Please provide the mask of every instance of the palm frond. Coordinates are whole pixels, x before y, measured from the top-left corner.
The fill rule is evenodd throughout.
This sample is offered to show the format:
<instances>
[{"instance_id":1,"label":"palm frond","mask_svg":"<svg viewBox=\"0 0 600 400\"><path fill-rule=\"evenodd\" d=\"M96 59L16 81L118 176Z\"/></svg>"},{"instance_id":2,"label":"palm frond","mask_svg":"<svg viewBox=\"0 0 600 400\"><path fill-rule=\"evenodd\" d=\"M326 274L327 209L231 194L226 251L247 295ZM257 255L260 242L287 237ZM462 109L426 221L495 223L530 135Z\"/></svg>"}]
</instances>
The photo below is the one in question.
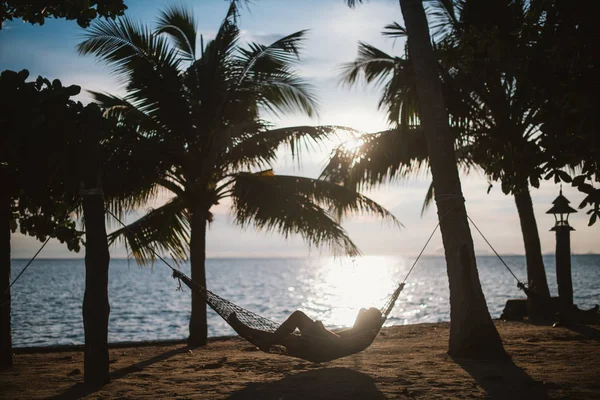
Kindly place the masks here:
<instances>
[{"instance_id":1,"label":"palm frond","mask_svg":"<svg viewBox=\"0 0 600 400\"><path fill-rule=\"evenodd\" d=\"M400 25L396 22L393 23L385 26L382 35L385 36L392 38L402 38L407 37L407 32L405 28Z\"/></svg>"},{"instance_id":2,"label":"palm frond","mask_svg":"<svg viewBox=\"0 0 600 400\"><path fill-rule=\"evenodd\" d=\"M157 152L157 141L152 137L148 137L139 133L134 127L124 124L115 126L102 141L103 157L104 161L102 166L103 180L103 187L109 209L121 216L124 210L141 207L157 195L160 189L159 184L166 174L170 166L169 161Z\"/></svg>"},{"instance_id":3,"label":"palm frond","mask_svg":"<svg viewBox=\"0 0 600 400\"><path fill-rule=\"evenodd\" d=\"M143 112L159 120L175 135L184 135L188 133L190 119L179 70L180 59L177 49L170 47L167 39L160 35L153 34L148 27L133 21L126 16L115 20L97 21L87 30L84 41L78 45L79 54L91 54L110 65L116 73L127 81L127 101Z\"/></svg>"},{"instance_id":4,"label":"palm frond","mask_svg":"<svg viewBox=\"0 0 600 400\"><path fill-rule=\"evenodd\" d=\"M433 180L430 184L424 200L423 203L421 211L421 216L423 216L428 208L430 207L434 199L434 189Z\"/></svg>"},{"instance_id":5,"label":"palm frond","mask_svg":"<svg viewBox=\"0 0 600 400\"><path fill-rule=\"evenodd\" d=\"M321 179L343 185L353 189L366 188L372 188L390 180L404 178L418 173L428 168L428 154L425 136L420 127L410 128L402 127L397 129L362 135L359 140L362 144L347 149L343 144L334 150L331 158L321 174Z\"/></svg>"},{"instance_id":6,"label":"palm frond","mask_svg":"<svg viewBox=\"0 0 600 400\"><path fill-rule=\"evenodd\" d=\"M210 64L214 69L229 63L226 60L234 53L239 38L240 32L236 22L238 12L237 5L232 1L226 15L220 26L215 38L207 44L205 49L203 49L203 57L198 61L202 65Z\"/></svg>"},{"instance_id":7,"label":"palm frond","mask_svg":"<svg viewBox=\"0 0 600 400\"><path fill-rule=\"evenodd\" d=\"M314 89L308 82L291 72L272 74L264 79L252 81L242 90L249 90L257 95L259 104L276 115L288 113L301 112L310 117L317 116L319 106Z\"/></svg>"},{"instance_id":8,"label":"palm frond","mask_svg":"<svg viewBox=\"0 0 600 400\"><path fill-rule=\"evenodd\" d=\"M108 235L109 244L119 241L125 244L138 264L143 264L154 261L155 257L153 250L160 254L162 252L170 254L177 261L182 261L187 259L190 230L189 221L182 201L177 197L158 208L150 211L134 222L113 232Z\"/></svg>"},{"instance_id":9,"label":"palm frond","mask_svg":"<svg viewBox=\"0 0 600 400\"><path fill-rule=\"evenodd\" d=\"M92 91L88 91L104 111L104 116L108 118L114 118L129 127L133 127L138 131L148 132L160 130L164 128L151 116L136 107L131 103L125 99L111 94Z\"/></svg>"},{"instance_id":10,"label":"palm frond","mask_svg":"<svg viewBox=\"0 0 600 400\"><path fill-rule=\"evenodd\" d=\"M260 131L254 134L250 134L240 139L228 152L224 157L224 161L234 170L241 167L252 168L263 168L268 166L277 159L277 150L282 146L288 146L293 158L299 159L300 155L303 150L309 150L312 145L319 145L332 138L337 137L340 132L346 132L357 133L357 131L349 127L337 126L296 126Z\"/></svg>"},{"instance_id":11,"label":"palm frond","mask_svg":"<svg viewBox=\"0 0 600 400\"><path fill-rule=\"evenodd\" d=\"M233 187L232 193L235 222L243 227L252 225L267 231L275 231L287 238L291 235L297 234L310 244L318 247L327 246L337 253L342 253L352 256L360 255L359 250L349 237L346 232L325 209L314 203L307 197L290 190L284 190L267 174L237 174Z\"/></svg>"},{"instance_id":12,"label":"palm frond","mask_svg":"<svg viewBox=\"0 0 600 400\"><path fill-rule=\"evenodd\" d=\"M354 62L346 63L341 66L341 83L351 85L357 82L362 73L367 83L381 84L394 70L399 58L393 57L371 45L363 42L359 42L358 55Z\"/></svg>"},{"instance_id":13,"label":"palm frond","mask_svg":"<svg viewBox=\"0 0 600 400\"><path fill-rule=\"evenodd\" d=\"M350 85L356 84L361 76L364 76L365 82L377 86L382 86L383 90L377 107L386 111L390 125L397 127L403 124L410 125L417 124L416 116L418 115L418 99L416 93L416 84L412 64L407 58L394 57L368 44L360 42L359 47L359 55L355 61L342 66L341 82ZM385 27L403 32L403 28L396 24Z\"/></svg>"},{"instance_id":14,"label":"palm frond","mask_svg":"<svg viewBox=\"0 0 600 400\"><path fill-rule=\"evenodd\" d=\"M299 53L307 31L303 30L284 37L267 46L256 43L250 43L248 49L240 49L239 59L241 66L241 71L237 79L237 87L241 90L249 90L259 94L259 99L262 105L274 112L290 112L301 111L310 116L316 114L318 106L312 86L298 76L294 69L295 64L299 61Z\"/></svg>"},{"instance_id":15,"label":"palm frond","mask_svg":"<svg viewBox=\"0 0 600 400\"><path fill-rule=\"evenodd\" d=\"M171 5L160 12L156 32L158 34L167 34L171 39L176 47L185 59L191 62L196 61L196 35L197 25L192 11L182 6Z\"/></svg>"},{"instance_id":16,"label":"palm frond","mask_svg":"<svg viewBox=\"0 0 600 400\"><path fill-rule=\"evenodd\" d=\"M78 52L82 55L92 54L111 65L116 73L123 74L128 78L140 65L140 61L148 64L154 69L159 69L165 66L177 68L179 61L174 50L170 49L166 41L159 36L153 34L150 28L134 21L128 17L121 17L114 20L96 20L84 35L85 40L77 45Z\"/></svg>"},{"instance_id":17,"label":"palm frond","mask_svg":"<svg viewBox=\"0 0 600 400\"><path fill-rule=\"evenodd\" d=\"M430 27L433 33L433 39L438 40L447 39L450 34L459 34L462 30L462 23L459 19L459 16L462 15L466 2L465 0L436 0L431 2L430 2L426 9L427 14L431 22Z\"/></svg>"},{"instance_id":18,"label":"palm frond","mask_svg":"<svg viewBox=\"0 0 600 400\"><path fill-rule=\"evenodd\" d=\"M184 81L192 102L192 114L196 120L195 125L203 126L203 130L207 132L221 129L223 123L227 124L233 121L238 122L248 114L240 111L246 111L240 104L228 113L227 105L230 98L235 92L234 85L241 68L237 64L234 56L240 36L240 31L236 23L237 7L232 3L225 18L222 22L214 39L208 42L202 52L201 57L186 70ZM253 108L247 102L241 105Z\"/></svg>"},{"instance_id":19,"label":"palm frond","mask_svg":"<svg viewBox=\"0 0 600 400\"><path fill-rule=\"evenodd\" d=\"M361 0L345 0L346 4L351 8L357 7L355 6L358 4L362 4L363 1Z\"/></svg>"}]
</instances>

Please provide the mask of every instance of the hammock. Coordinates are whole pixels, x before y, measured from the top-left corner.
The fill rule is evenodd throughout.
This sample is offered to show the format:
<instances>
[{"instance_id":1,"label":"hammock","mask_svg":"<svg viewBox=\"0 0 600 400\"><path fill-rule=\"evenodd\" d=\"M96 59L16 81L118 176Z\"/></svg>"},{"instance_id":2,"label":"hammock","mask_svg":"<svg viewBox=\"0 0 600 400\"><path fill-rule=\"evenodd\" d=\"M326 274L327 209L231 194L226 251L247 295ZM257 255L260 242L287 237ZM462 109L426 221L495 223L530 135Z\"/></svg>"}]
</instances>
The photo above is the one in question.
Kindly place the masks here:
<instances>
[{"instance_id":1,"label":"hammock","mask_svg":"<svg viewBox=\"0 0 600 400\"><path fill-rule=\"evenodd\" d=\"M380 322L371 329L354 334L337 338L327 338L296 334L292 335L288 345L277 344L265 349L257 337L252 334L253 330L270 333L274 333L278 329L279 324L231 302L219 296L191 279L179 270L173 269L173 277L178 279L196 293L242 337L262 350L271 354L285 355L302 359L312 362L325 362L344 357L362 351L371 345L394 306L396 301L404 287L404 283L401 283L380 310L382 316Z\"/></svg>"},{"instance_id":2,"label":"hammock","mask_svg":"<svg viewBox=\"0 0 600 400\"><path fill-rule=\"evenodd\" d=\"M379 323L369 330L365 330L353 335L335 338L328 338L303 335L290 335L293 337L292 344L286 346L278 345L270 346L267 350L252 334L252 330L270 333L274 333L280 325L277 323L241 307L217 295L198 283L193 281L183 273L173 267L162 257L151 248L152 253L166 264L173 271L173 277L178 279L196 293L240 335L263 351L270 353L291 356L314 362L324 362L344 357L362 351L371 345L394 306L407 280L441 223L441 222L453 209L441 217L404 279L380 310L381 316ZM528 296L535 293L529 289L519 280L468 215L466 216L518 283L518 287L523 290ZM128 228L117 216L106 208L107 213L112 215L123 227Z\"/></svg>"}]
</instances>

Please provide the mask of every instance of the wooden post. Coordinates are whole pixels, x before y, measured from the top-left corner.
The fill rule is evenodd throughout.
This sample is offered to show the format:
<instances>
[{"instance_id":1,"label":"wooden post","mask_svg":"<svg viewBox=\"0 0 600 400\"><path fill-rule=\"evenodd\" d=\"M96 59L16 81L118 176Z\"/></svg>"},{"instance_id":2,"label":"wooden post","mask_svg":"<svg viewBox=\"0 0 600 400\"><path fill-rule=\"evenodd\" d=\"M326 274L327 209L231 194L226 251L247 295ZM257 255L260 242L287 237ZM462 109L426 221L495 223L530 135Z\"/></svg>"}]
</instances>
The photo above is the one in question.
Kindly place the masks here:
<instances>
[{"instance_id":1,"label":"wooden post","mask_svg":"<svg viewBox=\"0 0 600 400\"><path fill-rule=\"evenodd\" d=\"M86 237L86 252L85 263L86 271L85 290L83 303L84 347L84 382L91 385L98 386L109 382L108 324L110 309L108 298L108 286L109 254L105 223L105 216L104 199L100 189L82 190ZM93 186L100 187L98 181Z\"/></svg>"},{"instance_id":2,"label":"wooden post","mask_svg":"<svg viewBox=\"0 0 600 400\"><path fill-rule=\"evenodd\" d=\"M575 229L568 225L554 227L552 230L556 232L556 273L561 315L570 311L573 306L573 292L571 266L570 232Z\"/></svg>"},{"instance_id":3,"label":"wooden post","mask_svg":"<svg viewBox=\"0 0 600 400\"><path fill-rule=\"evenodd\" d=\"M11 325L11 303L10 280L11 271L10 244L11 233L10 226L11 211L10 206L10 198L4 196L0 209L1 219L2 223L0 227L0 369L12 366L12 348Z\"/></svg>"},{"instance_id":4,"label":"wooden post","mask_svg":"<svg viewBox=\"0 0 600 400\"><path fill-rule=\"evenodd\" d=\"M562 193L562 185L559 194L559 195L553 202L553 207L545 213L555 215L555 226L550 230L556 232L556 250L555 254L556 260L556 272L559 296L559 308L560 322L566 324L573 322L574 312L576 309L573 304L573 291L571 273L571 260L570 237L570 232L574 230L568 223L568 218L569 214L578 212L569 205L569 201Z\"/></svg>"},{"instance_id":5,"label":"wooden post","mask_svg":"<svg viewBox=\"0 0 600 400\"><path fill-rule=\"evenodd\" d=\"M110 259L106 234L105 213L100 164L98 160L99 151L94 142L89 148L88 154L90 155L89 168L86 174L84 183L85 187L81 192L83 200L83 217L85 221L85 292L83 296L83 324L84 338L83 379L85 383L95 386L101 386L110 381L108 359L108 318L110 314L110 306L108 300L108 270Z\"/></svg>"}]
</instances>

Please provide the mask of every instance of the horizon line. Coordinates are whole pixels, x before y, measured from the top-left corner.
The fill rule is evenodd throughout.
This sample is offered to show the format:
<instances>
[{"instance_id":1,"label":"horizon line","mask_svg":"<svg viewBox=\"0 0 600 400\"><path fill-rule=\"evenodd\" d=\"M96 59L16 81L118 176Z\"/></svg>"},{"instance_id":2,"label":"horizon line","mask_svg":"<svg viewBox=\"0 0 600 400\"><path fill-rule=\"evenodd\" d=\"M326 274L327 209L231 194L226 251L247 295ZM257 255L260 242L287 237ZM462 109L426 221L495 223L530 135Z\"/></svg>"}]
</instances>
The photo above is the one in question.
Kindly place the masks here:
<instances>
[{"instance_id":1,"label":"horizon line","mask_svg":"<svg viewBox=\"0 0 600 400\"><path fill-rule=\"evenodd\" d=\"M374 257L414 257L415 255L405 256L401 255L373 254L355 257L327 255L323 256L305 256L291 255L287 256L283 255L267 256L258 256L254 255L246 256L214 256L206 257L206 260L213 259L300 259L305 258L309 259L316 258L351 258ZM80 260L84 261L86 257L40 257L35 260ZM587 252L589 253L572 253L571 256L600 256L600 253ZM500 256L508 257L525 257L525 254L510 253L500 254ZM110 257L110 260L130 260L135 262L135 258L127 257ZM425 254L421 257L429 257L442 258L446 255L440 254ZM476 257L498 257L493 253L491 254L476 254ZM18 257L11 257L11 260L29 260L32 258ZM555 253L545 253L541 256L555 256ZM173 258L167 257L162 257L169 260L174 260ZM155 262L161 262L158 258ZM186 260L182 262L187 262L190 260Z\"/></svg>"}]
</instances>

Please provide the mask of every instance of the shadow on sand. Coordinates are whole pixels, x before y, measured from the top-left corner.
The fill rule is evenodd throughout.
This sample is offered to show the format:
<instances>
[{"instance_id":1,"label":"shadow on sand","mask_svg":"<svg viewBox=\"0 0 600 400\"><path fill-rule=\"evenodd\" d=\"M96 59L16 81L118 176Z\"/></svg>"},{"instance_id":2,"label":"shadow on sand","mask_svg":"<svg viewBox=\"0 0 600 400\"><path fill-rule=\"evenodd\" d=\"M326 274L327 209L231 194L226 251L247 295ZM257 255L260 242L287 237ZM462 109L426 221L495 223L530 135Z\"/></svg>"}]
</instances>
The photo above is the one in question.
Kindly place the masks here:
<instances>
[{"instance_id":1,"label":"shadow on sand","mask_svg":"<svg viewBox=\"0 0 600 400\"><path fill-rule=\"evenodd\" d=\"M463 359L453 358L453 360L471 375L491 399L548 399L548 394L547 389L542 382L534 380L522 369L510 360L504 361L492 361Z\"/></svg>"},{"instance_id":2,"label":"shadow on sand","mask_svg":"<svg viewBox=\"0 0 600 400\"><path fill-rule=\"evenodd\" d=\"M570 325L564 327L569 330L582 336L584 339L596 341L600 341L600 330L588 325Z\"/></svg>"},{"instance_id":3,"label":"shadow on sand","mask_svg":"<svg viewBox=\"0 0 600 400\"><path fill-rule=\"evenodd\" d=\"M273 382L263 383L252 383L243 389L231 395L228 399L232 400L251 399L319 399L325 398L330 399L347 399L351 398L364 399L384 399L383 395L376 387L373 379L367 375L347 368L335 367L308 371L295 374Z\"/></svg>"},{"instance_id":4,"label":"shadow on sand","mask_svg":"<svg viewBox=\"0 0 600 400\"><path fill-rule=\"evenodd\" d=\"M119 379L129 374L142 371L146 367L158 362L168 359L178 354L184 353L188 351L196 348L196 346L185 346L158 355L151 358L129 366L115 370L109 373L111 381ZM99 391L104 386L99 386L87 385L83 383L77 383L63 393L49 398L49 400L62 400L79 399Z\"/></svg>"}]
</instances>

